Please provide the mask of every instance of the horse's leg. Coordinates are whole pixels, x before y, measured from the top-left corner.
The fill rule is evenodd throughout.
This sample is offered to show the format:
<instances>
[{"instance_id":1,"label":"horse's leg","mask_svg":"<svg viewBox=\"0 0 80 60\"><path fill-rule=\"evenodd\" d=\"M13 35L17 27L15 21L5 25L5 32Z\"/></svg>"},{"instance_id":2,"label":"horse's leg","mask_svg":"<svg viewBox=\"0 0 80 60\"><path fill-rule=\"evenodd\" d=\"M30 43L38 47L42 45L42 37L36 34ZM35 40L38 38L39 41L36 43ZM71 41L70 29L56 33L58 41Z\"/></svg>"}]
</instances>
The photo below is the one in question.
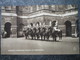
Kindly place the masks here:
<instances>
[{"instance_id":1,"label":"horse's leg","mask_svg":"<svg viewBox=\"0 0 80 60\"><path fill-rule=\"evenodd\" d=\"M52 36L54 41L56 41L56 33L53 33Z\"/></svg>"},{"instance_id":2,"label":"horse's leg","mask_svg":"<svg viewBox=\"0 0 80 60\"><path fill-rule=\"evenodd\" d=\"M58 34L60 40L61 38L62 40L62 32L61 30Z\"/></svg>"},{"instance_id":3,"label":"horse's leg","mask_svg":"<svg viewBox=\"0 0 80 60\"><path fill-rule=\"evenodd\" d=\"M56 41L56 37L57 38L55 34L54 33L53 39L54 37L54 41Z\"/></svg>"},{"instance_id":4,"label":"horse's leg","mask_svg":"<svg viewBox=\"0 0 80 60\"><path fill-rule=\"evenodd\" d=\"M49 35L47 35L47 40L49 40Z\"/></svg>"},{"instance_id":5,"label":"horse's leg","mask_svg":"<svg viewBox=\"0 0 80 60\"><path fill-rule=\"evenodd\" d=\"M33 32L32 37L33 35L33 41L35 38L35 36Z\"/></svg>"},{"instance_id":6,"label":"horse's leg","mask_svg":"<svg viewBox=\"0 0 80 60\"><path fill-rule=\"evenodd\" d=\"M61 33L59 31L59 34L58 32L59 40L61 39Z\"/></svg>"},{"instance_id":7,"label":"horse's leg","mask_svg":"<svg viewBox=\"0 0 80 60\"><path fill-rule=\"evenodd\" d=\"M38 40L39 38L39 34L37 38Z\"/></svg>"},{"instance_id":8,"label":"horse's leg","mask_svg":"<svg viewBox=\"0 0 80 60\"><path fill-rule=\"evenodd\" d=\"M38 35L36 35L36 39L38 40Z\"/></svg>"},{"instance_id":9,"label":"horse's leg","mask_svg":"<svg viewBox=\"0 0 80 60\"><path fill-rule=\"evenodd\" d=\"M31 35L31 39L33 40L33 35Z\"/></svg>"},{"instance_id":10,"label":"horse's leg","mask_svg":"<svg viewBox=\"0 0 80 60\"><path fill-rule=\"evenodd\" d=\"M33 37L32 35L32 39L33 41Z\"/></svg>"},{"instance_id":11,"label":"horse's leg","mask_svg":"<svg viewBox=\"0 0 80 60\"><path fill-rule=\"evenodd\" d=\"M27 36L25 36L26 38L27 40Z\"/></svg>"},{"instance_id":12,"label":"horse's leg","mask_svg":"<svg viewBox=\"0 0 80 60\"><path fill-rule=\"evenodd\" d=\"M25 33L25 37L27 40L27 33Z\"/></svg>"},{"instance_id":13,"label":"horse's leg","mask_svg":"<svg viewBox=\"0 0 80 60\"><path fill-rule=\"evenodd\" d=\"M33 34L33 41L35 38L35 34Z\"/></svg>"},{"instance_id":14,"label":"horse's leg","mask_svg":"<svg viewBox=\"0 0 80 60\"><path fill-rule=\"evenodd\" d=\"M55 40L56 42L56 38L57 38L55 35Z\"/></svg>"},{"instance_id":15,"label":"horse's leg","mask_svg":"<svg viewBox=\"0 0 80 60\"><path fill-rule=\"evenodd\" d=\"M42 37L43 37L41 34L41 39L42 41Z\"/></svg>"},{"instance_id":16,"label":"horse's leg","mask_svg":"<svg viewBox=\"0 0 80 60\"><path fill-rule=\"evenodd\" d=\"M55 38L56 37L52 36L54 42L55 39Z\"/></svg>"},{"instance_id":17,"label":"horse's leg","mask_svg":"<svg viewBox=\"0 0 80 60\"><path fill-rule=\"evenodd\" d=\"M44 41L45 39L45 34L44 36Z\"/></svg>"},{"instance_id":18,"label":"horse's leg","mask_svg":"<svg viewBox=\"0 0 80 60\"><path fill-rule=\"evenodd\" d=\"M35 39L37 39L37 32L35 35Z\"/></svg>"},{"instance_id":19,"label":"horse's leg","mask_svg":"<svg viewBox=\"0 0 80 60\"><path fill-rule=\"evenodd\" d=\"M62 38L62 30L61 32L61 40Z\"/></svg>"},{"instance_id":20,"label":"horse's leg","mask_svg":"<svg viewBox=\"0 0 80 60\"><path fill-rule=\"evenodd\" d=\"M35 40L36 40L36 31L33 35Z\"/></svg>"},{"instance_id":21,"label":"horse's leg","mask_svg":"<svg viewBox=\"0 0 80 60\"><path fill-rule=\"evenodd\" d=\"M54 33L52 33L51 36L54 42Z\"/></svg>"},{"instance_id":22,"label":"horse's leg","mask_svg":"<svg viewBox=\"0 0 80 60\"><path fill-rule=\"evenodd\" d=\"M37 36L37 41L39 38L38 37L38 33L36 36Z\"/></svg>"}]
</instances>

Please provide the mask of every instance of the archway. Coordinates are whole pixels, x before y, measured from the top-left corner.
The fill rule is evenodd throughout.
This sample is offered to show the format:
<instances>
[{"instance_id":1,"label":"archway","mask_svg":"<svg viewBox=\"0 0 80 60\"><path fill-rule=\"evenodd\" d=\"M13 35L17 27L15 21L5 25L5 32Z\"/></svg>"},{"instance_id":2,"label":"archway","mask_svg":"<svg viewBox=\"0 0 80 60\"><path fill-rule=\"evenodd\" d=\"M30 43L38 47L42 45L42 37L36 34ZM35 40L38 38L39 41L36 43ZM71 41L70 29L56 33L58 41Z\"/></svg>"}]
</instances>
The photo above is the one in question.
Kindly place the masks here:
<instances>
[{"instance_id":1,"label":"archway","mask_svg":"<svg viewBox=\"0 0 80 60\"><path fill-rule=\"evenodd\" d=\"M7 33L5 37L10 37L11 31L11 25L13 25L9 22L6 22L4 25L4 31L8 32Z\"/></svg>"},{"instance_id":2,"label":"archway","mask_svg":"<svg viewBox=\"0 0 80 60\"><path fill-rule=\"evenodd\" d=\"M70 25L72 25L70 21L66 21L65 23L66 31L66 36L71 37L72 35L72 26Z\"/></svg>"}]
</instances>

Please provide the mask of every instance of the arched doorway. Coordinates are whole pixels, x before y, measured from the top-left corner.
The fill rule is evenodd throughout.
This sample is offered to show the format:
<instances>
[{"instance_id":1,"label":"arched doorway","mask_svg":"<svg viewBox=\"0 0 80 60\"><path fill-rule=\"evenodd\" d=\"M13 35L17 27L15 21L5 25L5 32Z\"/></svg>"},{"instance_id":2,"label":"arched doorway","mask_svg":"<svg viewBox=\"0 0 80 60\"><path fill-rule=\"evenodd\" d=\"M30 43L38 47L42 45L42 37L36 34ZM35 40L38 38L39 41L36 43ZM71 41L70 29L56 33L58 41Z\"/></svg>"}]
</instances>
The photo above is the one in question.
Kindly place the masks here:
<instances>
[{"instance_id":1,"label":"arched doorway","mask_svg":"<svg viewBox=\"0 0 80 60\"><path fill-rule=\"evenodd\" d=\"M70 25L72 25L70 21L66 21L65 23L66 31L66 36L71 37L72 35L72 26Z\"/></svg>"},{"instance_id":2,"label":"arched doorway","mask_svg":"<svg viewBox=\"0 0 80 60\"><path fill-rule=\"evenodd\" d=\"M9 22L6 22L4 25L4 31L7 32L6 36L4 37L10 37L11 31L11 25L13 25Z\"/></svg>"}]
</instances>

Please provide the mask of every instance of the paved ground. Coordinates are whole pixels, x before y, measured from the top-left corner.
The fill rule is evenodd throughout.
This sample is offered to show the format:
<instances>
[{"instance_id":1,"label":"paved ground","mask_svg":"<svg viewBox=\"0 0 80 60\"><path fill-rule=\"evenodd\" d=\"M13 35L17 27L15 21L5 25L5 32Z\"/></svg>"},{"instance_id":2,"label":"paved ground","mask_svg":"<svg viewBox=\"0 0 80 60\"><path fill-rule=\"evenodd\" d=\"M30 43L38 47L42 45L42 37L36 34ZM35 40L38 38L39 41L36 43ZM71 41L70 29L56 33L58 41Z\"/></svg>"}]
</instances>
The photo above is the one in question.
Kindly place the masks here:
<instances>
[{"instance_id":1,"label":"paved ground","mask_svg":"<svg viewBox=\"0 0 80 60\"><path fill-rule=\"evenodd\" d=\"M16 54L20 55L18 54L22 55L21 54L25 55L26 53L26 55L29 54L79 54L79 39L78 38L64 37L63 38L63 39L56 42L52 41L48 41L34 40L28 40L24 38L11 38L1 39L1 54L12 54L12 55Z\"/></svg>"}]
</instances>

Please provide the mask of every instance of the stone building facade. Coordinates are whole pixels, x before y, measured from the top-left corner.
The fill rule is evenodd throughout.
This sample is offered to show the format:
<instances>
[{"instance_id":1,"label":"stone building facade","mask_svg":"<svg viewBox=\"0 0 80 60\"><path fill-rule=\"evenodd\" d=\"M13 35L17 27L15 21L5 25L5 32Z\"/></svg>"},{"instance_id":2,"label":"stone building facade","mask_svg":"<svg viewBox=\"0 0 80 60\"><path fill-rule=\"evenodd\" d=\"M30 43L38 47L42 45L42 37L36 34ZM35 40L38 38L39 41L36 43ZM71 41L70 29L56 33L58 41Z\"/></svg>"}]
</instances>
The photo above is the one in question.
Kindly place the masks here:
<instances>
[{"instance_id":1,"label":"stone building facade","mask_svg":"<svg viewBox=\"0 0 80 60\"><path fill-rule=\"evenodd\" d=\"M11 29L12 27L11 31L12 29L12 34L13 36L17 36L18 38L19 34L18 34L21 29L22 31L22 26L25 25L26 26L31 23L32 23L36 24L34 23L39 22L42 24L46 23L45 24L45 25L49 25L49 22L57 20L55 21L58 21L58 25L60 26L58 26L62 31L64 36L66 36L67 33L69 33L73 36L76 36L77 32L76 34L76 22L78 18L78 11L77 6L73 5L35 5L31 6L10 6L2 7L2 14L1 12L2 16L1 27L3 32L4 28L4 24L7 22L10 22L12 24ZM66 26L69 25L68 27ZM70 27L71 25L71 29Z\"/></svg>"}]
</instances>

